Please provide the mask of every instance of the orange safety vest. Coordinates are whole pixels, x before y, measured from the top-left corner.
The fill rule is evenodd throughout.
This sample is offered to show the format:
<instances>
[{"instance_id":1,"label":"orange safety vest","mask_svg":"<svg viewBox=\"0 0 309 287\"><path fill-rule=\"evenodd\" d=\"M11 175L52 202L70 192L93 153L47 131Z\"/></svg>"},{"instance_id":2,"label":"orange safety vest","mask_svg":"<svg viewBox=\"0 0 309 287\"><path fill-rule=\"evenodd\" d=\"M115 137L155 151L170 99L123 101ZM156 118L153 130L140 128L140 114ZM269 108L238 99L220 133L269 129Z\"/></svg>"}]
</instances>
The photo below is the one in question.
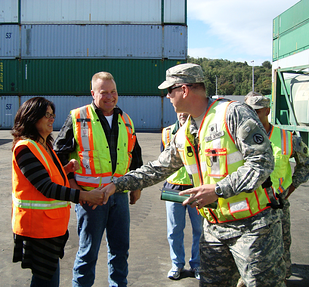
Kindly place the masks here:
<instances>
[{"instance_id":1,"label":"orange safety vest","mask_svg":"<svg viewBox=\"0 0 309 287\"><path fill-rule=\"evenodd\" d=\"M12 172L12 229L15 234L35 238L49 238L61 236L65 234L67 230L70 214L70 202L57 200L46 197L34 187L24 175L18 166L15 155L16 148L22 145L26 145L36 157L44 166L53 182L57 184L69 187L69 183L67 177L63 178L57 167L44 148L39 145L34 141L28 139L26 140L20 140L13 149ZM66 174L59 160L54 151L53 152L61 167L64 174Z\"/></svg>"}]
</instances>

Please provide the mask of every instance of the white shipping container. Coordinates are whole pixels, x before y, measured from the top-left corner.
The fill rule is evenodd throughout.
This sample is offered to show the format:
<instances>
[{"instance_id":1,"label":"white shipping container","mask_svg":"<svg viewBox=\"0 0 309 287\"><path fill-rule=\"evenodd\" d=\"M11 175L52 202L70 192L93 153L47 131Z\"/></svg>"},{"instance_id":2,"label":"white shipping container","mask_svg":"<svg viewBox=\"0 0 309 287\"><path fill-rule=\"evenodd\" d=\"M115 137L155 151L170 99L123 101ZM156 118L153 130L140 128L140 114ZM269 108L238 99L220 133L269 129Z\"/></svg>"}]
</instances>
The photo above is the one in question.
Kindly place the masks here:
<instances>
[{"instance_id":1,"label":"white shipping container","mask_svg":"<svg viewBox=\"0 0 309 287\"><path fill-rule=\"evenodd\" d=\"M0 96L0 128L3 129L11 129L14 123L15 116L17 111L19 107L19 97L17 96Z\"/></svg>"},{"instance_id":2,"label":"white shipping container","mask_svg":"<svg viewBox=\"0 0 309 287\"><path fill-rule=\"evenodd\" d=\"M163 48L164 46L163 58L172 59L186 59L187 55L187 26L177 25L165 25L164 28L164 33Z\"/></svg>"},{"instance_id":3,"label":"white shipping container","mask_svg":"<svg viewBox=\"0 0 309 287\"><path fill-rule=\"evenodd\" d=\"M180 0L164 0L164 23L181 23L185 24L186 22L186 2L188 1Z\"/></svg>"},{"instance_id":4,"label":"white shipping container","mask_svg":"<svg viewBox=\"0 0 309 287\"><path fill-rule=\"evenodd\" d=\"M124 58L147 59L181 59L185 60L187 55L187 26L172 25L88 25L36 25L22 25L21 30L21 56L23 59L66 58Z\"/></svg>"},{"instance_id":5,"label":"white shipping container","mask_svg":"<svg viewBox=\"0 0 309 287\"><path fill-rule=\"evenodd\" d=\"M162 25L108 25L106 31L107 31L106 40L106 52L105 56L109 58L150 58L154 59L158 58L162 58L162 43L163 39L162 34Z\"/></svg>"},{"instance_id":6,"label":"white shipping container","mask_svg":"<svg viewBox=\"0 0 309 287\"><path fill-rule=\"evenodd\" d=\"M18 0L0 0L0 23L18 23Z\"/></svg>"},{"instance_id":7,"label":"white shipping container","mask_svg":"<svg viewBox=\"0 0 309 287\"><path fill-rule=\"evenodd\" d=\"M20 40L19 25L15 24L9 25L3 24L1 25L0 26L0 58L10 59L10 58L14 59L18 57L19 57L20 49Z\"/></svg>"},{"instance_id":8,"label":"white shipping container","mask_svg":"<svg viewBox=\"0 0 309 287\"><path fill-rule=\"evenodd\" d=\"M23 0L21 7L21 24L68 24L72 23L97 24L160 24L165 20L170 23L181 23L185 24L185 6L186 0L164 0L164 7L162 7L162 0L100 0L55 0L51 1L45 0ZM167 13L162 20L162 9Z\"/></svg>"}]
</instances>

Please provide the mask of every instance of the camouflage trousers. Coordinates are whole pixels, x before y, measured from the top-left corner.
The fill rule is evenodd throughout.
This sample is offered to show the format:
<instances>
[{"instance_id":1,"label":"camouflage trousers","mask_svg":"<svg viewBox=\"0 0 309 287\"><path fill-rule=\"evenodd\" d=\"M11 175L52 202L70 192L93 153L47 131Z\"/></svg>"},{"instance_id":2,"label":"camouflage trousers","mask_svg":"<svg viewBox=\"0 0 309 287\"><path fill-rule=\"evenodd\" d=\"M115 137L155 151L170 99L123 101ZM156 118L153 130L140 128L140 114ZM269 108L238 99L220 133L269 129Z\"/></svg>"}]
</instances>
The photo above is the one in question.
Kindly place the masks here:
<instances>
[{"instance_id":1,"label":"camouflage trousers","mask_svg":"<svg viewBox=\"0 0 309 287\"><path fill-rule=\"evenodd\" d=\"M240 276L242 277L247 287L260 286L282 287L285 286L285 265L283 257L283 246L281 221L277 220L269 225L253 231L248 228L242 235L235 238L220 240L205 231L202 235L200 243L201 267L201 272L200 287L207 286L230 287L235 287Z\"/></svg>"},{"instance_id":2,"label":"camouflage trousers","mask_svg":"<svg viewBox=\"0 0 309 287\"><path fill-rule=\"evenodd\" d=\"M281 219L282 223L283 245L284 243L284 258L286 266L286 278L290 277L292 273L291 268L291 256L290 252L291 240L291 234L290 227L291 229L290 216L290 204L288 200L284 200L283 205L283 215Z\"/></svg>"}]
</instances>

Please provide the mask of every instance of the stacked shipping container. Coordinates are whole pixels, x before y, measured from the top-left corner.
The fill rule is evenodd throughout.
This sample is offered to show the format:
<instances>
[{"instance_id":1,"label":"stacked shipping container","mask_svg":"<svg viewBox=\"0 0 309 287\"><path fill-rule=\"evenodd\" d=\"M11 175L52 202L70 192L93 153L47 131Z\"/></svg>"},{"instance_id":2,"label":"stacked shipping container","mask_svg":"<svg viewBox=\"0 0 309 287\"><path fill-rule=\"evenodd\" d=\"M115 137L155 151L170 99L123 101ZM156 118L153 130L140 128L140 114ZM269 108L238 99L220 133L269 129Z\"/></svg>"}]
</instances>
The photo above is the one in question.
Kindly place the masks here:
<instances>
[{"instance_id":1,"label":"stacked shipping container","mask_svg":"<svg viewBox=\"0 0 309 287\"><path fill-rule=\"evenodd\" d=\"M186 62L187 50L186 0L119 0L115 1L101 0L57 0L53 1L17 0L0 0L1 7L0 16L0 80L1 110L0 127L4 128L11 127L13 118L18 107L14 103L14 97L19 97L18 103L23 103L29 96L40 95L52 98L57 107L68 107L60 113L57 108L57 120L54 126L57 129L61 127L71 107L76 107L75 103L90 103L90 81L93 74L102 70L111 72L115 77L119 94L119 106L131 115L137 130L159 130L164 126L171 124L176 118L173 108L156 87L164 80L166 69L178 63ZM152 107L150 113L144 107L148 105ZM145 113L135 112L140 108ZM8 106L12 109L7 111ZM11 100L12 104L7 103Z\"/></svg>"},{"instance_id":2,"label":"stacked shipping container","mask_svg":"<svg viewBox=\"0 0 309 287\"><path fill-rule=\"evenodd\" d=\"M301 135L304 141L308 144L309 138L309 74L309 0L301 0L278 16L273 21L273 56L272 71L273 69L272 106L271 121L282 128L296 132Z\"/></svg>"}]
</instances>

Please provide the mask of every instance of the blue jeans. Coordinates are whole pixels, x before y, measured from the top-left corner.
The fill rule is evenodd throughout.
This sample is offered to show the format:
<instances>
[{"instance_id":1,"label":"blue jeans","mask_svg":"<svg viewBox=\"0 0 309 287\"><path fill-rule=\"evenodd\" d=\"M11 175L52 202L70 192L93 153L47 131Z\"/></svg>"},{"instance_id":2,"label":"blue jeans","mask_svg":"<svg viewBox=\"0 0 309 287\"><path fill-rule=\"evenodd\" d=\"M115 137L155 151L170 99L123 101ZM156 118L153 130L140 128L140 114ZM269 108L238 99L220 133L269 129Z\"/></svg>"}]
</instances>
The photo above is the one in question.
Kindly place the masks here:
<instances>
[{"instance_id":1,"label":"blue jeans","mask_svg":"<svg viewBox=\"0 0 309 287\"><path fill-rule=\"evenodd\" d=\"M195 208L184 206L183 207L181 203L177 203L166 201L167 223L167 236L170 247L170 256L172 261L172 265L181 268L185 266L185 259L184 236L184 230L186 223L186 210L188 210L189 215L192 227L192 232L193 238L191 250L191 257L189 261L191 268L195 268L200 266L199 243L203 228L202 224L203 220L202 216L198 212Z\"/></svg>"},{"instance_id":2,"label":"blue jeans","mask_svg":"<svg viewBox=\"0 0 309 287\"><path fill-rule=\"evenodd\" d=\"M30 287L59 287L60 276L60 272L59 261L58 259L58 266L51 280L45 280L38 277L34 275L32 275L32 279L31 282Z\"/></svg>"},{"instance_id":3,"label":"blue jeans","mask_svg":"<svg viewBox=\"0 0 309 287\"><path fill-rule=\"evenodd\" d=\"M108 269L109 273L108 278L109 286L127 286L128 262L127 264L129 245L129 239L130 219L128 198L128 194L124 193L116 193L110 197L106 205L99 206L94 210L87 204L82 205L78 204L75 209L77 218L77 227L79 238L79 247L74 264L73 271L72 287L80 286L87 287L93 285L95 278L95 269L101 242L104 231L106 228L106 236L108 255Z\"/></svg>"}]
</instances>

